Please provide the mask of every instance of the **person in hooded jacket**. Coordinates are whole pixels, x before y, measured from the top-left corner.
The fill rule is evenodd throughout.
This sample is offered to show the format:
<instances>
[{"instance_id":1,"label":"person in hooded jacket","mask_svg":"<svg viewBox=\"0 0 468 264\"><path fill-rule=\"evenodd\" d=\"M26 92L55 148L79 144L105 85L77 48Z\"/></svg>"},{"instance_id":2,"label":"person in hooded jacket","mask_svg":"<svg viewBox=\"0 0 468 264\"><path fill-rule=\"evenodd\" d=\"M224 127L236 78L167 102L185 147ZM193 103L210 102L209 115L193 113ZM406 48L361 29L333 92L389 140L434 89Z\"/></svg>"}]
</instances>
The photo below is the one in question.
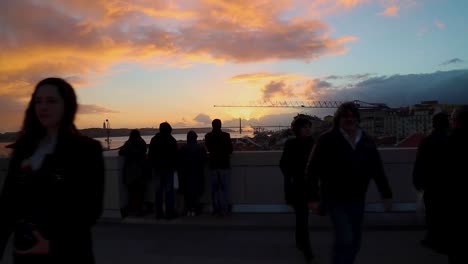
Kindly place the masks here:
<instances>
[{"instance_id":1,"label":"person in hooded jacket","mask_svg":"<svg viewBox=\"0 0 468 264\"><path fill-rule=\"evenodd\" d=\"M137 129L131 131L129 138L119 150L119 155L124 157L123 176L123 184L126 186L128 194L128 203L127 208L124 209L126 214L133 215L137 215L142 213L143 199L145 184L145 178L143 174L144 164L146 157L147 145Z\"/></svg>"},{"instance_id":2,"label":"person in hooded jacket","mask_svg":"<svg viewBox=\"0 0 468 264\"><path fill-rule=\"evenodd\" d=\"M205 174L205 164L207 157L205 148L197 143L197 134L193 131L189 131L187 134L187 144L181 147L178 154L178 165L179 189L184 196L185 207L185 211L188 216L194 216L201 213L200 199L204 192Z\"/></svg>"},{"instance_id":3,"label":"person in hooded jacket","mask_svg":"<svg viewBox=\"0 0 468 264\"><path fill-rule=\"evenodd\" d=\"M160 219L164 218L168 219L172 219L177 217L175 209L174 173L176 168L176 163L178 147L175 138L171 135L172 131L171 124L164 122L159 125L159 132L152 138L149 146L148 157L151 163L153 170L153 176L155 187L156 218ZM163 202L165 206L165 212L163 209Z\"/></svg>"}]
</instances>

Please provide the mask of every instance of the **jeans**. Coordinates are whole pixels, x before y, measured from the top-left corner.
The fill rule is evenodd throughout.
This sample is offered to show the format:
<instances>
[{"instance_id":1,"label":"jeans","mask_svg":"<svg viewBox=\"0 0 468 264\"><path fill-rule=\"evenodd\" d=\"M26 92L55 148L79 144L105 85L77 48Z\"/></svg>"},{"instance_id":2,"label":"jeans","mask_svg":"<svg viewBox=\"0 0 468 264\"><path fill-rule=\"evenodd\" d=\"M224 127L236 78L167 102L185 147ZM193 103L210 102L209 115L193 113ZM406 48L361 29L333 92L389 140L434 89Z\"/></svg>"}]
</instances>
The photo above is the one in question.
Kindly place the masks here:
<instances>
[{"instance_id":1,"label":"jeans","mask_svg":"<svg viewBox=\"0 0 468 264\"><path fill-rule=\"evenodd\" d=\"M229 198L230 192L229 194L230 188L230 169L212 169L211 172L212 199L213 207L213 213L229 213L229 207L230 203Z\"/></svg>"},{"instance_id":2,"label":"jeans","mask_svg":"<svg viewBox=\"0 0 468 264\"><path fill-rule=\"evenodd\" d=\"M164 197L166 215L170 215L175 213L175 203L174 180L174 171L169 169L165 170L156 170L154 173L155 193L156 215L162 217L163 215L163 199Z\"/></svg>"},{"instance_id":3,"label":"jeans","mask_svg":"<svg viewBox=\"0 0 468 264\"><path fill-rule=\"evenodd\" d=\"M362 230L362 223L365 204L362 202L334 202L332 203L328 203L327 206L332 222L334 230L335 238L333 249L333 264L352 264L354 261L360 249Z\"/></svg>"}]
</instances>

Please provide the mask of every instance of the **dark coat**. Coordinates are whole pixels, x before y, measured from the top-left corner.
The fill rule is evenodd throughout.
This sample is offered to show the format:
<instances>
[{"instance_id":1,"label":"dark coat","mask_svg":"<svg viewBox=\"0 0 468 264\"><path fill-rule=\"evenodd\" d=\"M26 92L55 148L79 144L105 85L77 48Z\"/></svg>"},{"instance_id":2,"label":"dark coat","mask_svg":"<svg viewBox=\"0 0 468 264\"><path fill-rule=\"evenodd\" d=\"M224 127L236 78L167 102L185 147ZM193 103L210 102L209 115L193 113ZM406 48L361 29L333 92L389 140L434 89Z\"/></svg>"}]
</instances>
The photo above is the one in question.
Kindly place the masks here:
<instances>
[{"instance_id":1,"label":"dark coat","mask_svg":"<svg viewBox=\"0 0 468 264\"><path fill-rule=\"evenodd\" d=\"M307 203L311 190L308 190L306 182L306 168L311 151L314 144L314 141L312 137L307 137L305 138L291 138L286 141L284 147L280 162L280 168L284 177L284 185L285 199L287 204Z\"/></svg>"},{"instance_id":2,"label":"dark coat","mask_svg":"<svg viewBox=\"0 0 468 264\"><path fill-rule=\"evenodd\" d=\"M468 130L455 129L449 137L448 142L446 165L446 172L440 181L439 186L446 195L440 198L447 208L446 214L443 216L449 219L449 224L443 227L448 230L449 240L447 243L449 248L457 254L466 258L466 240L468 236L468 217L465 211L467 207L468 201L466 190L468 175Z\"/></svg>"},{"instance_id":3,"label":"dark coat","mask_svg":"<svg viewBox=\"0 0 468 264\"><path fill-rule=\"evenodd\" d=\"M138 140L130 140L126 141L124 145L119 149L119 155L125 158L124 162L123 173L123 183L127 185L140 185L144 184L144 178L145 178L143 174L144 164L146 157L146 152L147 148L146 143L142 138Z\"/></svg>"},{"instance_id":4,"label":"dark coat","mask_svg":"<svg viewBox=\"0 0 468 264\"><path fill-rule=\"evenodd\" d=\"M230 169L230 154L232 154L233 150L232 142L231 141L230 134L219 130L214 130L205 135L205 142L208 152L209 152L210 166L213 169Z\"/></svg>"},{"instance_id":5,"label":"dark coat","mask_svg":"<svg viewBox=\"0 0 468 264\"><path fill-rule=\"evenodd\" d=\"M431 193L439 191L438 187L440 178L446 171L444 160L446 157L446 150L448 139L448 133L445 131L434 130L428 137L424 138L418 148L416 160L414 165L413 176L413 184L417 190L423 191L427 194L431 195Z\"/></svg>"},{"instance_id":6,"label":"dark coat","mask_svg":"<svg viewBox=\"0 0 468 264\"><path fill-rule=\"evenodd\" d=\"M333 129L320 136L312 153L310 162L307 170L310 187L313 191L312 196L317 200L320 198L327 202L364 202L370 179L374 179L377 185L379 191L384 199L388 199L392 197L392 193L385 175L379 152L375 144L369 136L364 132L361 139L354 150L338 129Z\"/></svg>"},{"instance_id":7,"label":"dark coat","mask_svg":"<svg viewBox=\"0 0 468 264\"><path fill-rule=\"evenodd\" d=\"M205 176L204 172L207 155L205 149L200 145L196 143L188 143L179 150L178 161L179 190L184 194L200 196L202 195L204 190Z\"/></svg>"},{"instance_id":8,"label":"dark coat","mask_svg":"<svg viewBox=\"0 0 468 264\"><path fill-rule=\"evenodd\" d=\"M35 148L30 146L26 148L17 147L14 152L10 161L8 172L0 198L0 209L2 217L0 219L0 253L3 253L5 245L12 231L18 233L19 231L15 226L18 221L23 220L36 224L36 229L50 241L51 256L59 263L93 263L91 228L102 213L104 181L105 170L101 144L97 141L81 135L70 135L58 139L54 153L46 156L41 168L35 172L25 172L20 169L21 163L33 153Z\"/></svg>"},{"instance_id":9,"label":"dark coat","mask_svg":"<svg viewBox=\"0 0 468 264\"><path fill-rule=\"evenodd\" d=\"M157 170L175 170L176 166L177 153L178 149L177 142L174 137L170 134L157 133L151 140L149 147L148 156L153 168Z\"/></svg>"}]
</instances>

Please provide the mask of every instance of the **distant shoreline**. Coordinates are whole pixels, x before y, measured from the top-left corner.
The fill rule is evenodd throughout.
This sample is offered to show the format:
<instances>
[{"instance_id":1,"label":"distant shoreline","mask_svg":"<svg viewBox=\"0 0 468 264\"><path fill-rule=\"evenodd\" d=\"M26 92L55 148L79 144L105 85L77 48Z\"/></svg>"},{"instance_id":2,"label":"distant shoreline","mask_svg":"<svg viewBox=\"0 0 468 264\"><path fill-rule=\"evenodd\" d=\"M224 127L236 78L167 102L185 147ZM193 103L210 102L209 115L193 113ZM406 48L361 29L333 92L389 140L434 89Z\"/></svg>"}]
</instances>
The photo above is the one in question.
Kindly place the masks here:
<instances>
[{"instance_id":1,"label":"distant shoreline","mask_svg":"<svg viewBox=\"0 0 468 264\"><path fill-rule=\"evenodd\" d=\"M99 128L88 128L79 130L81 134L88 136L92 138L96 138L107 137L107 129ZM172 130L172 134L185 134L191 130L192 130L198 133L206 133L210 132L213 128L176 128ZM119 128L117 129L109 129L109 137L127 137L133 129L127 128ZM7 132L0 135L0 142L6 143L10 142L14 142L16 140L17 132ZM137 130L139 130L141 135L144 136L154 135L159 132L159 129L153 128L142 128ZM234 130L226 128L222 131L229 132L235 132Z\"/></svg>"}]
</instances>

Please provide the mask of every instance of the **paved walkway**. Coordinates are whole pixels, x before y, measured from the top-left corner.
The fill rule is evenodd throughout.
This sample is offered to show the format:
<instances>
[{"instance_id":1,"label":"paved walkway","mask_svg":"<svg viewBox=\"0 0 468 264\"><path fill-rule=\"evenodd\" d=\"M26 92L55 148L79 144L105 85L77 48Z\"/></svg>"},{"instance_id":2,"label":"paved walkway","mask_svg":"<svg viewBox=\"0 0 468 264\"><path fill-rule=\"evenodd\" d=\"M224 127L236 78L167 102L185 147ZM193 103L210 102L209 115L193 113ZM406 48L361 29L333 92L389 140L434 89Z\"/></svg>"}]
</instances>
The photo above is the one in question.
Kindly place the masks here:
<instances>
[{"instance_id":1,"label":"paved walkway","mask_svg":"<svg viewBox=\"0 0 468 264\"><path fill-rule=\"evenodd\" d=\"M229 218L216 218L209 216L204 216L197 218L186 218L169 221L157 221L150 219L130 219L117 223L104 222L97 225L95 229L95 251L97 264L105 263L114 264L153 264L157 263L178 264L234 264L267 263L271 264L280 263L305 263L301 255L295 248L292 225L292 215L235 215ZM446 258L420 247L419 241L423 235L423 231L411 227L407 228L401 227L390 228L386 226L382 227L367 227L363 237L362 249L355 264L411 264L415 263L434 264L447 264ZM318 257L317 263L330 263L330 248L332 241L332 233L327 225L311 227L311 234L312 246ZM272 219L270 225L268 219Z\"/></svg>"}]
</instances>

